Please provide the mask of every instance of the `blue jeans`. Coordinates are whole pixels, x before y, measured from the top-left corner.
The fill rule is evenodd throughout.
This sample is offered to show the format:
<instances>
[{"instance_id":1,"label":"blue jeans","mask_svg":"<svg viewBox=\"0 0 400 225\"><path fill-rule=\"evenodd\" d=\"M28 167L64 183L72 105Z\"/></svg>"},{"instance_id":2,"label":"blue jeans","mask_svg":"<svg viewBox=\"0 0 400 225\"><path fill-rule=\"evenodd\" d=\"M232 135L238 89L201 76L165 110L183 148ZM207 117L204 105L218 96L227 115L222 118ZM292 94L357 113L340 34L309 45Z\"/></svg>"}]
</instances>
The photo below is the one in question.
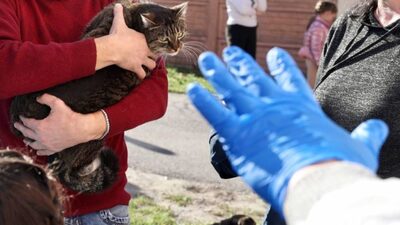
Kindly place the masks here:
<instances>
[{"instance_id":1,"label":"blue jeans","mask_svg":"<svg viewBox=\"0 0 400 225\"><path fill-rule=\"evenodd\" d=\"M115 207L88 214L82 215L81 216L65 218L64 221L65 225L129 225L129 215L128 206L126 205L117 205Z\"/></svg>"}]
</instances>

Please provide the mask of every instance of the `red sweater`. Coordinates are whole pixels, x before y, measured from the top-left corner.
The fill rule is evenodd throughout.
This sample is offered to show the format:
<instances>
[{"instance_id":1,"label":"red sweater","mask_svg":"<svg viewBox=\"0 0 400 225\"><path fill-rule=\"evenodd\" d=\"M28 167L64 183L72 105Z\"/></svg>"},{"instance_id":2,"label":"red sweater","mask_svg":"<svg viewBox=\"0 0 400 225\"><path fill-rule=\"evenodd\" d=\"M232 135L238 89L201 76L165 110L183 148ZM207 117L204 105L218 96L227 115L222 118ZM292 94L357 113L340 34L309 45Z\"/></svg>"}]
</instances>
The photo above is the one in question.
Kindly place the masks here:
<instances>
[{"instance_id":1,"label":"red sweater","mask_svg":"<svg viewBox=\"0 0 400 225\"><path fill-rule=\"evenodd\" d=\"M0 148L11 147L20 149L26 152L35 153L31 150L27 151L22 141L18 139L10 132L9 115L9 108L12 97L48 88L75 79L90 75L95 72L96 50L93 39L78 41L85 26L95 14L113 0L97 0L93 1L83 0L54 1L44 0L0 0L0 7L0 144ZM125 174L127 167L127 149L124 139L124 131L160 117L165 113L167 101L167 80L165 67L162 61L150 77L117 104L105 109L109 117L111 128L107 141L108 146L112 147L119 156L121 167L119 181L111 188L102 193L89 195L67 192L72 196L64 216L76 216L112 207L118 204L128 204L130 196L124 189L127 182ZM45 158L37 157L37 162L46 162Z\"/></svg>"}]
</instances>

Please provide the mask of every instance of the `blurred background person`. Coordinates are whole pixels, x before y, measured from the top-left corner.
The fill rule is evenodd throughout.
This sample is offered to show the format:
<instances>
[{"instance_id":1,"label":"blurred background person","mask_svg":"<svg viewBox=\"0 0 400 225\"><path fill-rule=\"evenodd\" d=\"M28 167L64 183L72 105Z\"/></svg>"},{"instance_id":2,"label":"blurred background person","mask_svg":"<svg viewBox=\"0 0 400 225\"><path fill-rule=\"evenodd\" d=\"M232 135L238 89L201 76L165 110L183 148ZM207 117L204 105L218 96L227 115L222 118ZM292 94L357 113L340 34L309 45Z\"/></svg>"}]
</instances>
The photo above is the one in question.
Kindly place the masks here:
<instances>
[{"instance_id":1,"label":"blurred background person","mask_svg":"<svg viewBox=\"0 0 400 225\"><path fill-rule=\"evenodd\" d=\"M321 0L316 3L315 8L315 15L311 18L304 36L303 46L301 48L299 52L299 56L305 59L307 71L307 79L309 84L313 89L315 85L316 75L324 44L330 28L332 24L336 18L337 14L337 7L335 3L328 1L321 1Z\"/></svg>"},{"instance_id":2,"label":"blurred background person","mask_svg":"<svg viewBox=\"0 0 400 225\"><path fill-rule=\"evenodd\" d=\"M267 0L226 0L227 13L228 15L226 33L226 39L228 46L234 45L240 47L248 53L254 58L256 58L257 34L257 28L258 24L257 19L257 11L261 12L265 12L267 9Z\"/></svg>"}]
</instances>

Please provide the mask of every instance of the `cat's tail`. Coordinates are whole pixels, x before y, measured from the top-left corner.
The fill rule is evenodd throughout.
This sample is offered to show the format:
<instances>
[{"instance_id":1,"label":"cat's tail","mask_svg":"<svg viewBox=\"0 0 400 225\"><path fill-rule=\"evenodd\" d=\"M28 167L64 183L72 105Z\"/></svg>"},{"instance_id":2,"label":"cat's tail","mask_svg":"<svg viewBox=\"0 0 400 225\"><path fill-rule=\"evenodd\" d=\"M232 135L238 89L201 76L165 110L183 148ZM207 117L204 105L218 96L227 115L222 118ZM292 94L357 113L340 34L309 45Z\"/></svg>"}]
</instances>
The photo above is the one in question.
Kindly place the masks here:
<instances>
[{"instance_id":1,"label":"cat's tail","mask_svg":"<svg viewBox=\"0 0 400 225\"><path fill-rule=\"evenodd\" d=\"M86 193L93 193L102 191L112 186L115 182L117 180L119 168L119 160L113 150L107 147L103 147L98 153L97 157L89 164L76 170L74 169L67 171L62 172L57 174L59 178L61 183L70 189L77 192ZM63 165L59 165L61 168L64 167Z\"/></svg>"}]
</instances>

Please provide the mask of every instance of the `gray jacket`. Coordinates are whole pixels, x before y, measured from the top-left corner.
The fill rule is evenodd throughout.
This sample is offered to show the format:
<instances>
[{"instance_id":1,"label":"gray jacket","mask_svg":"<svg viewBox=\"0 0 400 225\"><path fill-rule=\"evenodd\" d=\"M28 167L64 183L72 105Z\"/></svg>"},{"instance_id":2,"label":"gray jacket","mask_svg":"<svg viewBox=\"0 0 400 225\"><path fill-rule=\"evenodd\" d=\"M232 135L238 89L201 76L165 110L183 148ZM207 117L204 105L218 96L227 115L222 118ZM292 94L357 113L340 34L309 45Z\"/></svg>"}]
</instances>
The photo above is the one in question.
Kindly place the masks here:
<instances>
[{"instance_id":1,"label":"gray jacket","mask_svg":"<svg viewBox=\"0 0 400 225\"><path fill-rule=\"evenodd\" d=\"M339 18L332 27L328 36L320 63L315 94L323 109L327 115L340 125L350 131L366 119L377 118L384 120L390 126L390 135L383 148L380 157L380 167L377 173L383 177L400 176L400 54L400 25L399 21L386 28L382 27L373 16L374 6L366 14L359 16L353 16L348 13Z\"/></svg>"}]
</instances>

